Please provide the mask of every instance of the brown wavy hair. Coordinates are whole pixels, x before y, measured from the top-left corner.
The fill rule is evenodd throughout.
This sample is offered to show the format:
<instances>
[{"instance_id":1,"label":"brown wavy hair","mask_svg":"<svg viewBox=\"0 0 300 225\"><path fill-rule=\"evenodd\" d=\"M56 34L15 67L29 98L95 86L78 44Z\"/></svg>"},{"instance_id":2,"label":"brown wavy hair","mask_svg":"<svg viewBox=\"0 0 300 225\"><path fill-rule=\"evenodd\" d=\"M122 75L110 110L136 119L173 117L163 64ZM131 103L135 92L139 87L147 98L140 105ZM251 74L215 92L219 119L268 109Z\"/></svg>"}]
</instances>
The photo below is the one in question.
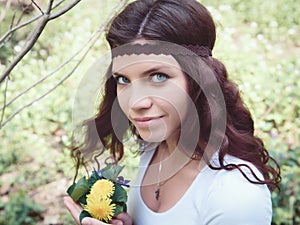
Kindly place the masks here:
<instances>
[{"instance_id":1,"label":"brown wavy hair","mask_svg":"<svg viewBox=\"0 0 300 225\"><path fill-rule=\"evenodd\" d=\"M196 45L205 46L213 51L216 37L215 25L211 16L205 7L195 0L139 0L130 4L112 20L108 27L106 37L111 49L140 39L164 41L180 45ZM250 113L243 103L238 89L234 83L229 80L225 66L218 60L210 56L201 58L212 71L223 93L226 113L226 126L219 152L219 167L208 165L213 169L222 169L229 170L238 169L251 183L267 184L270 190L278 188L281 177L279 167L275 160L270 156L261 139L254 135L254 124ZM111 66L107 70L104 95L97 114L94 118L86 121L83 125L87 127L86 137L84 143L73 151L78 159L78 166L84 162L82 153L90 153L99 148L108 149L116 162L122 158L124 149L122 139L125 135L128 127L116 124L114 127L112 120L119 121L128 121L121 109L113 114L115 118L111 118L113 105L116 98L116 82L111 76ZM201 127L199 139L207 141L211 132L218 136L218 130L212 131L211 121L217 120L222 113L222 109L215 108L219 113L213 113L208 104L208 99L201 90L197 81L210 83L205 77L200 77L203 73L196 71L199 60L191 55L182 57L173 55L187 75L189 83L189 93L196 107ZM240 158L253 164L263 175L265 179L259 179L247 164L224 164L224 157L228 154ZM247 167L251 172L255 180L250 179L241 167ZM196 150L203 154L201 148L197 145ZM135 129L130 123L130 128L133 134Z\"/></svg>"}]
</instances>

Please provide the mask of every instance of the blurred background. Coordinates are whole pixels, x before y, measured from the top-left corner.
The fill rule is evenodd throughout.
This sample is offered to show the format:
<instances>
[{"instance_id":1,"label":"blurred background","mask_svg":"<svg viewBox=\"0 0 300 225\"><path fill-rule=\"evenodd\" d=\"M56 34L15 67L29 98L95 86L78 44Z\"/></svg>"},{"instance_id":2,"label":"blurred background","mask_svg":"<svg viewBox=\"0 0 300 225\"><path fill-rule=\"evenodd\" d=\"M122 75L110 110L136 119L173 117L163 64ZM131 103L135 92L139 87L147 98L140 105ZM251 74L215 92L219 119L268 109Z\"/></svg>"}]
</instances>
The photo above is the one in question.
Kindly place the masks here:
<instances>
[{"instance_id":1,"label":"blurred background","mask_svg":"<svg viewBox=\"0 0 300 225\"><path fill-rule=\"evenodd\" d=\"M6 225L57 224L75 224L61 202L68 186L72 183L75 170L74 163L70 156L69 147L73 129L72 113L76 92L82 78L101 55L109 49L104 39L103 31L110 18L129 1L111 0L56 0L52 1L42 0L0 0L0 162L0 224ZM281 192L273 192L273 225L293 225L300 224L300 73L300 29L299 24L300 6L298 0L217 0L203 0L202 3L211 11L217 26L217 40L213 55L226 65L230 78L238 84L248 107L252 113L256 126L256 134L264 140L266 147L281 166L282 174ZM127 164L135 160L125 158ZM49 1L53 5L49 11Z\"/></svg>"}]
</instances>

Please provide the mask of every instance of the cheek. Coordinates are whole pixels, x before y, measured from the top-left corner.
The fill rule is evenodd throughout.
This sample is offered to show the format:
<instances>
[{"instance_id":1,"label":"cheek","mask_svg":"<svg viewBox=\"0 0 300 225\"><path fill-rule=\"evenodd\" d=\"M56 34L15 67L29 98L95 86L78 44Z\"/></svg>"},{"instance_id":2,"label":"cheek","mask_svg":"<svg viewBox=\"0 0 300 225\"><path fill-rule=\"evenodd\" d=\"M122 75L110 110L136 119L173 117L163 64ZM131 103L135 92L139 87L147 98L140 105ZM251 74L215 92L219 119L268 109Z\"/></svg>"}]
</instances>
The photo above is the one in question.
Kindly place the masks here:
<instances>
[{"instance_id":1,"label":"cheek","mask_svg":"<svg viewBox=\"0 0 300 225\"><path fill-rule=\"evenodd\" d=\"M128 98L126 97L127 96L121 93L117 93L117 98L119 105L121 109L125 115L128 115L129 109Z\"/></svg>"},{"instance_id":2,"label":"cheek","mask_svg":"<svg viewBox=\"0 0 300 225\"><path fill-rule=\"evenodd\" d=\"M179 92L177 93L173 93L172 97L170 98L168 104L170 105L169 108L170 112L171 112L173 117L178 119L181 121L183 121L187 114L188 110L191 100L187 93L183 92Z\"/></svg>"}]
</instances>

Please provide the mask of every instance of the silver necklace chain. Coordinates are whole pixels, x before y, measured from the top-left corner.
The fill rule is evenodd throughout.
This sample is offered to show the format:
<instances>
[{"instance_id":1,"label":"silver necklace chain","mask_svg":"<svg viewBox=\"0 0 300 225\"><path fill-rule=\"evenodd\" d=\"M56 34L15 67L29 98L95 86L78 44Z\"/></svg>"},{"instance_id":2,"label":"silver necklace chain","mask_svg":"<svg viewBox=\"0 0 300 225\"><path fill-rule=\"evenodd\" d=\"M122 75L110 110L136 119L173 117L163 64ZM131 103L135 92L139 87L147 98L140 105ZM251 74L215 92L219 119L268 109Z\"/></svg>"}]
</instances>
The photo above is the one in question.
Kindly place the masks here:
<instances>
[{"instance_id":1,"label":"silver necklace chain","mask_svg":"<svg viewBox=\"0 0 300 225\"><path fill-rule=\"evenodd\" d=\"M163 150L163 151L160 156L160 159L158 171L158 175L157 188L155 192L155 197L158 202L160 195L161 179L162 163L162 159L165 153L166 149L165 147Z\"/></svg>"},{"instance_id":2,"label":"silver necklace chain","mask_svg":"<svg viewBox=\"0 0 300 225\"><path fill-rule=\"evenodd\" d=\"M165 156L165 152L167 148L164 148L161 154L160 155L160 160L158 170L158 174L157 187L155 191L155 197L157 201L159 200L160 196L160 188L169 180L173 177L184 167L190 162L190 160L194 160L199 160L199 155L196 153L194 153L191 157L189 161L187 162L178 169L176 173L175 173L170 177L169 177L162 182L161 181L161 175L163 164L162 166L163 158L164 154Z\"/></svg>"},{"instance_id":3,"label":"silver necklace chain","mask_svg":"<svg viewBox=\"0 0 300 225\"><path fill-rule=\"evenodd\" d=\"M186 165L189 161L187 162L181 167L170 177L169 177L162 182L161 183L161 178L163 166L163 156L164 156L167 149L167 147L164 147L160 155L160 159L158 169L158 179L156 185L157 188L156 188L154 192L155 196L155 199L158 201L161 196L161 190L160 190L163 185L170 179L176 175L182 168L186 166ZM193 160L197 159L199 157L198 155L194 153L190 159ZM142 142L141 145L141 150L144 151L145 151L145 147L146 147L144 142Z\"/></svg>"}]
</instances>

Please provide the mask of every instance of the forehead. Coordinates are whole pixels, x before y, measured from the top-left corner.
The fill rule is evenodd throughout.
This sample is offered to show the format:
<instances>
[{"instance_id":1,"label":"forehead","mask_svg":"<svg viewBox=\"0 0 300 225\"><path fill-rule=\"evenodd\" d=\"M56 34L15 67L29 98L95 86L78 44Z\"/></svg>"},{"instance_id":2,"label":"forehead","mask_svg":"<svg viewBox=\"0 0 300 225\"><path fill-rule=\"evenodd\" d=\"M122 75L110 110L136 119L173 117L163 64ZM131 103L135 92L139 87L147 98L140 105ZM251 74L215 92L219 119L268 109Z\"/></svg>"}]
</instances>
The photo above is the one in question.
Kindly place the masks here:
<instances>
[{"instance_id":1,"label":"forehead","mask_svg":"<svg viewBox=\"0 0 300 225\"><path fill-rule=\"evenodd\" d=\"M112 69L113 73L121 71L126 70L126 68L131 68L138 67L140 68L149 64L154 65L168 67L175 69L181 70L180 66L173 56L169 55L158 55L150 54L152 55L141 54L139 55L133 54L131 55L125 55L114 57L112 61Z\"/></svg>"}]
</instances>

